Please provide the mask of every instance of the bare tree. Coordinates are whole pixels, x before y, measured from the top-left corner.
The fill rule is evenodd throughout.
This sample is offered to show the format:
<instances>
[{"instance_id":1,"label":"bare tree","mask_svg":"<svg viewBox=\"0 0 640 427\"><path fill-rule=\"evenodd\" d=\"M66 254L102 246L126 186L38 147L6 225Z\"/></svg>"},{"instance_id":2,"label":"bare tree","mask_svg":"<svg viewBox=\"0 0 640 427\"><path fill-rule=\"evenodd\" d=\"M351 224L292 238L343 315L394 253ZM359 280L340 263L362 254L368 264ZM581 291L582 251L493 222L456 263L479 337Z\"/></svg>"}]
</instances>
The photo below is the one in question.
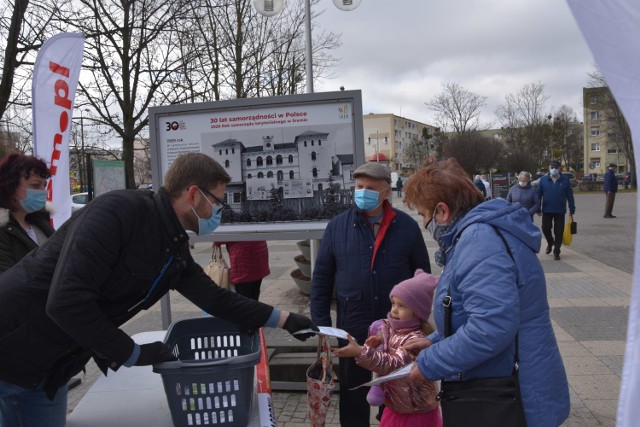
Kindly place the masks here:
<instances>
[{"instance_id":1,"label":"bare tree","mask_svg":"<svg viewBox=\"0 0 640 427\"><path fill-rule=\"evenodd\" d=\"M608 85L602 73L594 65L594 70L588 74L588 79L587 83L588 87L606 87L608 91L605 91L604 98L600 103L604 106L606 118L606 129L609 139L616 142L618 147L625 155L629 163L630 170L632 173L632 186L636 189L635 156L632 137L629 125L610 90L608 90Z\"/></svg>"},{"instance_id":2,"label":"bare tree","mask_svg":"<svg viewBox=\"0 0 640 427\"><path fill-rule=\"evenodd\" d=\"M189 9L189 2L185 0L164 1L160 0L80 0L68 12L68 22L86 35L84 67L88 74L79 83L80 101L79 106L88 105L94 113L93 123L109 126L122 141L122 149L128 188L134 188L133 151L134 140L148 124L147 108L151 105L178 101L178 94L160 88L173 85L171 78L181 72L182 61L188 61L192 58L183 58L176 46L180 31L180 24Z\"/></svg>"},{"instance_id":3,"label":"bare tree","mask_svg":"<svg viewBox=\"0 0 640 427\"><path fill-rule=\"evenodd\" d=\"M560 159L568 167L578 170L582 169L584 153L583 135L582 126L572 108L566 105L561 105L553 114L553 121L551 133L551 147L554 158Z\"/></svg>"},{"instance_id":4,"label":"bare tree","mask_svg":"<svg viewBox=\"0 0 640 427\"><path fill-rule=\"evenodd\" d=\"M525 85L521 90L514 94L509 94L505 96L506 105L499 106L496 111L496 115L500 121L507 138L506 142L512 153L525 150L530 155L538 166L545 162L551 154L549 145L550 123L551 116L544 113L545 106L548 96L544 94L544 85L539 82Z\"/></svg>"},{"instance_id":5,"label":"bare tree","mask_svg":"<svg viewBox=\"0 0 640 427\"><path fill-rule=\"evenodd\" d=\"M56 10L68 0L0 0L0 61L2 65L2 70L0 78L0 121L12 122L5 118L5 114L11 105L26 107L30 105L30 96L32 68L37 51L47 37L52 34L53 29L51 23L54 19Z\"/></svg>"},{"instance_id":6,"label":"bare tree","mask_svg":"<svg viewBox=\"0 0 640 427\"><path fill-rule=\"evenodd\" d=\"M482 171L486 171L495 168L501 156L502 146L500 142L489 137L485 136L478 132L466 132L452 137L444 147L444 157L447 158L453 157L470 175Z\"/></svg>"},{"instance_id":7,"label":"bare tree","mask_svg":"<svg viewBox=\"0 0 640 427\"><path fill-rule=\"evenodd\" d=\"M436 112L436 120L444 131L451 129L458 135L467 132L472 132L480 129L480 116L481 110L485 105L487 98L464 89L460 84L453 82L449 82L442 85L443 89L441 93L425 103L430 109Z\"/></svg>"}]
</instances>

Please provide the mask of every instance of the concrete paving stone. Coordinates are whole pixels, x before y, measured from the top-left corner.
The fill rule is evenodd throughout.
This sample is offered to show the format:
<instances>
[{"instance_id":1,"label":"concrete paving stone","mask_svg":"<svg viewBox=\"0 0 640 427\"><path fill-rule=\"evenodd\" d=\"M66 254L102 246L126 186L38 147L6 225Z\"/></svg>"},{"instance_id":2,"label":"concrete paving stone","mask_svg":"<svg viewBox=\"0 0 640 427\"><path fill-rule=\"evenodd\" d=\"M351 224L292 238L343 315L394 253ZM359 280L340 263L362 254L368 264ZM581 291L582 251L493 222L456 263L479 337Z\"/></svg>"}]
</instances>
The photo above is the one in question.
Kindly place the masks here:
<instances>
[{"instance_id":1,"label":"concrete paving stone","mask_svg":"<svg viewBox=\"0 0 640 427\"><path fill-rule=\"evenodd\" d=\"M625 341L621 340L619 341L581 341L581 344L590 351L593 355L598 356L624 356L626 346Z\"/></svg>"},{"instance_id":2,"label":"concrete paving stone","mask_svg":"<svg viewBox=\"0 0 640 427\"><path fill-rule=\"evenodd\" d=\"M578 357L585 357L594 356L587 348L577 341L559 341L558 344L561 355L563 358L571 356Z\"/></svg>"},{"instance_id":3,"label":"concrete paving stone","mask_svg":"<svg viewBox=\"0 0 640 427\"><path fill-rule=\"evenodd\" d=\"M549 307L570 307L574 306L571 299L565 298L548 298Z\"/></svg>"},{"instance_id":4,"label":"concrete paving stone","mask_svg":"<svg viewBox=\"0 0 640 427\"><path fill-rule=\"evenodd\" d=\"M571 375L577 376L578 375L610 375L614 373L611 370L595 356L563 356L563 361L565 365L565 369L568 376Z\"/></svg>"},{"instance_id":5,"label":"concrete paving stone","mask_svg":"<svg viewBox=\"0 0 640 427\"><path fill-rule=\"evenodd\" d=\"M558 342L569 341L575 341L575 338L568 333L559 325L555 322L554 322L552 318L552 328L553 328L556 339Z\"/></svg>"},{"instance_id":6,"label":"concrete paving stone","mask_svg":"<svg viewBox=\"0 0 640 427\"><path fill-rule=\"evenodd\" d=\"M544 255L551 258L548 259L540 258L540 261L544 270L545 274L554 273L558 273L577 272L578 270L567 262L562 261L563 254L561 253L561 261L555 261L551 255Z\"/></svg>"},{"instance_id":7,"label":"concrete paving stone","mask_svg":"<svg viewBox=\"0 0 640 427\"><path fill-rule=\"evenodd\" d=\"M622 374L624 362L624 356L622 355L620 356L604 356L598 357L600 361L604 364L613 372L620 377Z\"/></svg>"},{"instance_id":8,"label":"concrete paving stone","mask_svg":"<svg viewBox=\"0 0 640 427\"><path fill-rule=\"evenodd\" d=\"M585 403L586 407L590 410L591 414L600 422L602 426L615 427L616 423L617 400L601 398L603 399L586 400Z\"/></svg>"},{"instance_id":9,"label":"concrete paving stone","mask_svg":"<svg viewBox=\"0 0 640 427\"><path fill-rule=\"evenodd\" d=\"M585 275L581 280L571 279L560 280L562 279L547 280L547 289L549 298L569 298L573 299L580 298L623 298L627 297L624 293L609 285L592 277Z\"/></svg>"},{"instance_id":10,"label":"concrete paving stone","mask_svg":"<svg viewBox=\"0 0 640 427\"><path fill-rule=\"evenodd\" d=\"M630 301L629 297L625 297L623 298L601 298L602 301L606 304L610 306L617 306L624 307L628 309L629 307Z\"/></svg>"},{"instance_id":11,"label":"concrete paving stone","mask_svg":"<svg viewBox=\"0 0 640 427\"><path fill-rule=\"evenodd\" d=\"M586 340L592 341L595 340L625 340L626 336L628 309L621 307L564 307L560 308L551 308L551 318L568 333L576 339L581 341Z\"/></svg>"},{"instance_id":12,"label":"concrete paving stone","mask_svg":"<svg viewBox=\"0 0 640 427\"><path fill-rule=\"evenodd\" d=\"M612 399L617 400L620 386L620 378L609 371L609 374L588 374L568 375L569 384L576 393L579 399L583 400Z\"/></svg>"}]
</instances>

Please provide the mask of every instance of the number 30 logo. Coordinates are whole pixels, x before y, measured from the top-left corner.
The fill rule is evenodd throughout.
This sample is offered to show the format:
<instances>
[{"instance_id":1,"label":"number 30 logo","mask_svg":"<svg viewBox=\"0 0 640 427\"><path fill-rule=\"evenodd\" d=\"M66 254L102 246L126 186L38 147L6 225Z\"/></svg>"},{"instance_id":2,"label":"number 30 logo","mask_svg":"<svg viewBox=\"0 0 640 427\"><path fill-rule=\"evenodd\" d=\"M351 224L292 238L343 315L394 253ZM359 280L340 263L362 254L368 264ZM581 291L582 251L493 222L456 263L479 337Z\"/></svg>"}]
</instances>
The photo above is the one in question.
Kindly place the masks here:
<instances>
[{"instance_id":1,"label":"number 30 logo","mask_svg":"<svg viewBox=\"0 0 640 427\"><path fill-rule=\"evenodd\" d=\"M176 121L172 121L174 122L165 122L166 124L166 131L174 130L178 130L180 126L178 122Z\"/></svg>"}]
</instances>

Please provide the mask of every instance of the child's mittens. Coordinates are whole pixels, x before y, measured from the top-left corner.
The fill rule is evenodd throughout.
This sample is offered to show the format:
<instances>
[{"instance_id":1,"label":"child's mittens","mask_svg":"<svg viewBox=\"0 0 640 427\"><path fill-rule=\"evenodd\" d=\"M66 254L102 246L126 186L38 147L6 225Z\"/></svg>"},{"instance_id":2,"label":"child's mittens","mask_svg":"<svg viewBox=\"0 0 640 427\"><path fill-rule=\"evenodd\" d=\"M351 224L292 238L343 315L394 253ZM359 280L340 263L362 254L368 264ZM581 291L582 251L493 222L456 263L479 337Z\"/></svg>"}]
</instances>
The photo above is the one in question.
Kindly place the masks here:
<instances>
[{"instance_id":1,"label":"child's mittens","mask_svg":"<svg viewBox=\"0 0 640 427\"><path fill-rule=\"evenodd\" d=\"M371 386L366 398L368 403L372 406L380 406L384 404L384 392L379 385Z\"/></svg>"}]
</instances>

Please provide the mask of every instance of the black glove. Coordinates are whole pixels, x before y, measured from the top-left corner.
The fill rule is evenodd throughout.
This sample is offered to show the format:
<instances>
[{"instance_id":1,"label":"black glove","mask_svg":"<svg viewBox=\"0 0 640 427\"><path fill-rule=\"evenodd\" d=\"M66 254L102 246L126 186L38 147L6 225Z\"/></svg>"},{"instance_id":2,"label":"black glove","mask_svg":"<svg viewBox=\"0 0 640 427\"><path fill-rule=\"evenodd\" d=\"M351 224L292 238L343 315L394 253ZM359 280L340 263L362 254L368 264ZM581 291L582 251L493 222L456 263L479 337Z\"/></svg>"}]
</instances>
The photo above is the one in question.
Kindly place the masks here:
<instances>
[{"instance_id":1,"label":"black glove","mask_svg":"<svg viewBox=\"0 0 640 427\"><path fill-rule=\"evenodd\" d=\"M142 344L140 347L140 353L138 359L135 364L135 366L145 366L163 362L179 360L173 355L170 347L162 342L158 341L147 344Z\"/></svg>"},{"instance_id":2,"label":"black glove","mask_svg":"<svg viewBox=\"0 0 640 427\"><path fill-rule=\"evenodd\" d=\"M298 314L294 313L290 313L283 326L292 336L299 340L304 341L308 338L314 335L313 333L297 334L294 335L294 333L300 330L307 329L311 329L315 331L319 331L319 329L310 319L305 316Z\"/></svg>"}]
</instances>

